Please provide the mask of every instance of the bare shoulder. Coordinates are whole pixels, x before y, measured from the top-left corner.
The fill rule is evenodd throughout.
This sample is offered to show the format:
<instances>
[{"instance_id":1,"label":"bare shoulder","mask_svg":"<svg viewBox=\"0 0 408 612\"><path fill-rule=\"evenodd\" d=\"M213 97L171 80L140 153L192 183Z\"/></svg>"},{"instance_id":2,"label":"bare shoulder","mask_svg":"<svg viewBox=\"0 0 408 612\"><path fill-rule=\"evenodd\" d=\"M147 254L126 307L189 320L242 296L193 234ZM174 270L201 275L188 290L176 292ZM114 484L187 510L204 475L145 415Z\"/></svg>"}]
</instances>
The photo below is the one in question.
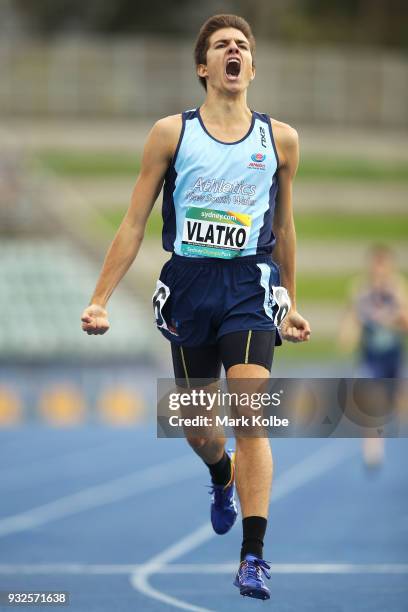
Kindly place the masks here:
<instances>
[{"instance_id":1,"label":"bare shoulder","mask_svg":"<svg viewBox=\"0 0 408 612\"><path fill-rule=\"evenodd\" d=\"M173 156L177 146L181 131L182 125L182 120L181 113L177 115L167 116L157 121L153 126L147 138L145 149L151 150L157 154L159 153L163 154L166 158L171 159Z\"/></svg>"},{"instance_id":2,"label":"bare shoulder","mask_svg":"<svg viewBox=\"0 0 408 612\"><path fill-rule=\"evenodd\" d=\"M275 119L271 118L272 129L276 143L277 144L284 148L290 147L289 148L298 146L298 134L295 128L286 123L279 121Z\"/></svg>"},{"instance_id":3,"label":"bare shoulder","mask_svg":"<svg viewBox=\"0 0 408 612\"><path fill-rule=\"evenodd\" d=\"M271 118L271 124L279 161L279 169L287 169L292 177L296 174L299 158L299 154L298 133L293 127L286 123Z\"/></svg>"},{"instance_id":4,"label":"bare shoulder","mask_svg":"<svg viewBox=\"0 0 408 612\"><path fill-rule=\"evenodd\" d=\"M152 129L152 133L161 138L167 138L172 140L176 139L178 141L180 134L182 126L182 118L181 114L176 114L178 115L173 115L162 118L155 123Z\"/></svg>"}]
</instances>

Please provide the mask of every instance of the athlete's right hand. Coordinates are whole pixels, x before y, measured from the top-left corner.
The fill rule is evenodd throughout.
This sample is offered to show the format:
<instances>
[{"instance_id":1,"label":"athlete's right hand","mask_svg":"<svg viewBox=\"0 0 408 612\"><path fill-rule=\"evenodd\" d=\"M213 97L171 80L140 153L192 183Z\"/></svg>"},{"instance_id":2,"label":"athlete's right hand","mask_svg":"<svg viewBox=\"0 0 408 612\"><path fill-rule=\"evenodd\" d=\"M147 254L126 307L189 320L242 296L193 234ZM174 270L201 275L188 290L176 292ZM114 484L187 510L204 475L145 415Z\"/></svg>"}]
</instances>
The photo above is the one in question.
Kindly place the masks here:
<instances>
[{"instance_id":1,"label":"athlete's right hand","mask_svg":"<svg viewBox=\"0 0 408 612\"><path fill-rule=\"evenodd\" d=\"M102 306L95 304L90 304L84 311L81 317L82 325L82 329L89 335L101 335L105 333L109 330L110 325L108 319L107 311Z\"/></svg>"}]
</instances>

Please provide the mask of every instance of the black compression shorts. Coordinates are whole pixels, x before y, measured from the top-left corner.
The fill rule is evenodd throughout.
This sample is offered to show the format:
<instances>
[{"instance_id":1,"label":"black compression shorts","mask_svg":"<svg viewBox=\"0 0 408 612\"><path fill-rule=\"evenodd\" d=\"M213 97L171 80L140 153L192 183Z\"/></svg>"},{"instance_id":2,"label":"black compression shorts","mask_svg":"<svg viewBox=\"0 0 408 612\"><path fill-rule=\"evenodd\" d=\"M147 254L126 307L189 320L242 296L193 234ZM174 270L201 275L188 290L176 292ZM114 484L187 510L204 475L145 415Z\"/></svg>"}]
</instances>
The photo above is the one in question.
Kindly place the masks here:
<instances>
[{"instance_id":1,"label":"black compression shorts","mask_svg":"<svg viewBox=\"0 0 408 612\"><path fill-rule=\"evenodd\" d=\"M224 335L214 344L197 347L184 347L175 343L171 343L174 372L177 384L184 387L190 387L193 379L195 386L202 386L220 378L222 364L226 372L234 365L243 364L249 364L260 365L270 371L272 366L276 330L264 331L249 331L233 332ZM199 384L201 379L203 383Z\"/></svg>"}]
</instances>

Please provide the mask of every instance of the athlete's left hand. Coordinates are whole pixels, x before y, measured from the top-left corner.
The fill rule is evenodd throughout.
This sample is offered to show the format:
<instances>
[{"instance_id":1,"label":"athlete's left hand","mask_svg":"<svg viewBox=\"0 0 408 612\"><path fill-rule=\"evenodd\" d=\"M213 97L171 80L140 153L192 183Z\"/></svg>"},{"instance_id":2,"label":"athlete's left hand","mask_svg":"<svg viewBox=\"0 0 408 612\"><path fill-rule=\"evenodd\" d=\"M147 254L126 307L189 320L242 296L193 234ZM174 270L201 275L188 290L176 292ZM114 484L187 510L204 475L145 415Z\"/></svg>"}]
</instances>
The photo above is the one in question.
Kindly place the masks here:
<instances>
[{"instance_id":1,"label":"athlete's left hand","mask_svg":"<svg viewBox=\"0 0 408 612\"><path fill-rule=\"evenodd\" d=\"M309 340L311 333L309 322L301 316L297 311L291 310L283 321L280 327L280 331L283 338L284 339L291 342L304 342Z\"/></svg>"}]
</instances>

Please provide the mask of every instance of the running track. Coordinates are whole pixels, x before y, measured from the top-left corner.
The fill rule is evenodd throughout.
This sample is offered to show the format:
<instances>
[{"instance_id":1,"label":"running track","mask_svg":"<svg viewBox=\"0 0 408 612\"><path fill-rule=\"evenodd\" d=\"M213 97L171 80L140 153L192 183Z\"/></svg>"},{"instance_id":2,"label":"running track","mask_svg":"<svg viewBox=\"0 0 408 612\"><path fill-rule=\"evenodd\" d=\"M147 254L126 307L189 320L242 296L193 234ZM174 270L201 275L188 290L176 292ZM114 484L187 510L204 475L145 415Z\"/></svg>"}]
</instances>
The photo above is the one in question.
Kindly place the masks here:
<instances>
[{"instance_id":1,"label":"running track","mask_svg":"<svg viewBox=\"0 0 408 612\"><path fill-rule=\"evenodd\" d=\"M243 599L232 585L240 543L240 524L225 536L214 536L208 521L207 473L182 440L156 440L152 425L128 429L110 429L96 426L62 430L29 425L15 430L0 430L0 590L69 590L72 602L68 609L77 612L146 612L170 610L215 611L262 609L277 612L406 612L408 597L408 485L407 480L408 444L406 440L387 440L386 463L378 473L368 473L362 465L358 440L274 440L275 480L265 555L272 563L271 602Z\"/></svg>"}]
</instances>

